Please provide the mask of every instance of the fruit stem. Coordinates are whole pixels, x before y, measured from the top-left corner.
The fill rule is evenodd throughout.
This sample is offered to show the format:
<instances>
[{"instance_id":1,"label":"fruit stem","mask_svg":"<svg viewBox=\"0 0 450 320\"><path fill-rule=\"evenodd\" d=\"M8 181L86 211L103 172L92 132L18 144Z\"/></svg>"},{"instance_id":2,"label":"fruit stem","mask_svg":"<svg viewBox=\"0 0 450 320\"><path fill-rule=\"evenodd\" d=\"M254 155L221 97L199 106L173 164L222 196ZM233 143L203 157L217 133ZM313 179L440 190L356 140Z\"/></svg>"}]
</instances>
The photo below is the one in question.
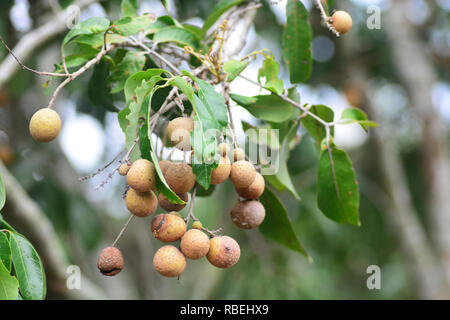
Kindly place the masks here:
<instances>
[{"instance_id":1,"label":"fruit stem","mask_svg":"<svg viewBox=\"0 0 450 320\"><path fill-rule=\"evenodd\" d=\"M111 246L114 247L115 247L116 244L121 237L123 235L132 219L133 219L134 215L131 214L129 218L114 241Z\"/></svg>"}]
</instances>

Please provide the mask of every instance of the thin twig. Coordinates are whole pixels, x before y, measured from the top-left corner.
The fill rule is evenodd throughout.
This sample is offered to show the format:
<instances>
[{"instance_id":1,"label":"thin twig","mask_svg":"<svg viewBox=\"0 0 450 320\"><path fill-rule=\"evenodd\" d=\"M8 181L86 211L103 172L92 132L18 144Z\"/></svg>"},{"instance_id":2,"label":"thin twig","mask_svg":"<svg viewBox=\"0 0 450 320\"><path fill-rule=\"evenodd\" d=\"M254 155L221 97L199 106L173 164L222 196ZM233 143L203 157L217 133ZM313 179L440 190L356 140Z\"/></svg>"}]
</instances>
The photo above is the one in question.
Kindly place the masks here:
<instances>
[{"instance_id":1,"label":"thin twig","mask_svg":"<svg viewBox=\"0 0 450 320\"><path fill-rule=\"evenodd\" d=\"M102 172L115 162L119 157L125 150L126 149L122 149L114 158L103 167L99 169L95 172L89 175L84 176L79 178L79 181L84 181L86 180L94 177Z\"/></svg>"},{"instance_id":2,"label":"thin twig","mask_svg":"<svg viewBox=\"0 0 450 320\"><path fill-rule=\"evenodd\" d=\"M328 17L323 7L321 0L316 0L316 5L319 9L321 14L322 19L330 31L333 32L338 38L340 35L340 34L333 26L330 22L331 17Z\"/></svg>"},{"instance_id":3,"label":"thin twig","mask_svg":"<svg viewBox=\"0 0 450 320\"><path fill-rule=\"evenodd\" d=\"M194 204L196 195L197 187L197 183L196 183L193 189L191 197L190 204L187 217L185 219L186 225L188 225L191 218L195 221L199 220L195 217L195 216L193 212Z\"/></svg>"},{"instance_id":4,"label":"thin twig","mask_svg":"<svg viewBox=\"0 0 450 320\"><path fill-rule=\"evenodd\" d=\"M129 224L135 215L131 214L124 226L121 230L120 232L114 241L111 246L114 247L116 247L115 246L126 230Z\"/></svg>"}]
</instances>

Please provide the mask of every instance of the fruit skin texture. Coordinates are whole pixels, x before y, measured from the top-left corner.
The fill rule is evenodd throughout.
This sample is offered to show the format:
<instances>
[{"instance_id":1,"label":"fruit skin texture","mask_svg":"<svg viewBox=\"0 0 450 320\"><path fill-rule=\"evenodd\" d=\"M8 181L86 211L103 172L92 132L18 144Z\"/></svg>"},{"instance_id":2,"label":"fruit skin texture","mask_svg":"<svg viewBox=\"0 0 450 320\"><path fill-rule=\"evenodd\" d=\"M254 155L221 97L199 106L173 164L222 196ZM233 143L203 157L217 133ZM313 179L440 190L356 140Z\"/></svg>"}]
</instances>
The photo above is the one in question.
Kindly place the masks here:
<instances>
[{"instance_id":1,"label":"fruit skin texture","mask_svg":"<svg viewBox=\"0 0 450 320\"><path fill-rule=\"evenodd\" d=\"M183 254L188 258L192 260L196 260L201 258L205 256L208 252L210 247L210 241L208 236L203 232L199 230L195 229L190 229L182 236L180 244L180 248Z\"/></svg>"},{"instance_id":2,"label":"fruit skin texture","mask_svg":"<svg viewBox=\"0 0 450 320\"><path fill-rule=\"evenodd\" d=\"M163 160L159 161L159 165L162 173L165 177L165 174L168 168L172 165L172 161L168 160Z\"/></svg>"},{"instance_id":3,"label":"fruit skin texture","mask_svg":"<svg viewBox=\"0 0 450 320\"><path fill-rule=\"evenodd\" d=\"M233 157L234 161L246 160L245 159L245 151L243 149L237 148L236 148L233 153Z\"/></svg>"},{"instance_id":4,"label":"fruit skin texture","mask_svg":"<svg viewBox=\"0 0 450 320\"><path fill-rule=\"evenodd\" d=\"M186 151L192 150L191 149L190 137L190 133L194 128L194 121L192 118L180 117L174 119L170 121L167 127L167 135L171 141L172 145L181 150Z\"/></svg>"},{"instance_id":5,"label":"fruit skin texture","mask_svg":"<svg viewBox=\"0 0 450 320\"><path fill-rule=\"evenodd\" d=\"M154 256L153 261L154 267L157 272L164 276L169 277L176 277L182 274L186 267L186 259L179 249L171 245L166 245L157 250Z\"/></svg>"},{"instance_id":6,"label":"fruit skin texture","mask_svg":"<svg viewBox=\"0 0 450 320\"><path fill-rule=\"evenodd\" d=\"M218 152L222 157L228 155L230 152L230 145L228 143L224 142L218 145Z\"/></svg>"},{"instance_id":7,"label":"fruit skin texture","mask_svg":"<svg viewBox=\"0 0 450 320\"><path fill-rule=\"evenodd\" d=\"M54 110L47 108L43 108L34 113L30 121L29 125L29 129L32 136L36 141L41 142L49 142L55 139L58 135L60 131L61 127L61 121L59 115Z\"/></svg>"},{"instance_id":8,"label":"fruit skin texture","mask_svg":"<svg viewBox=\"0 0 450 320\"><path fill-rule=\"evenodd\" d=\"M216 185L216 184L220 184L226 181L228 178L230 174L231 170L231 163L228 157L226 156L225 156L220 159L218 167L211 172L211 184Z\"/></svg>"},{"instance_id":9,"label":"fruit skin texture","mask_svg":"<svg viewBox=\"0 0 450 320\"><path fill-rule=\"evenodd\" d=\"M131 166L127 174L127 182L129 186L137 191L142 192L150 191L155 188L156 178L156 172L153 163L148 160L144 159L137 159Z\"/></svg>"},{"instance_id":10,"label":"fruit skin texture","mask_svg":"<svg viewBox=\"0 0 450 320\"><path fill-rule=\"evenodd\" d=\"M158 202L161 208L169 212L176 211L180 211L187 205L185 204L178 204L170 202L161 192L158 196ZM187 202L189 198L187 193L181 193L183 194L178 194L178 195L183 201Z\"/></svg>"},{"instance_id":11,"label":"fruit skin texture","mask_svg":"<svg viewBox=\"0 0 450 320\"><path fill-rule=\"evenodd\" d=\"M245 200L237 203L233 208L230 214L232 220L234 224L240 228L245 229L252 229L258 227L263 221L265 217L265 209L259 201L255 200Z\"/></svg>"},{"instance_id":12,"label":"fruit skin texture","mask_svg":"<svg viewBox=\"0 0 450 320\"><path fill-rule=\"evenodd\" d=\"M176 193L179 194L185 193L189 191L194 187L195 181L195 175L194 175L191 167L185 163L175 163L171 166L170 166L166 173L166 181L171 189Z\"/></svg>"},{"instance_id":13,"label":"fruit skin texture","mask_svg":"<svg viewBox=\"0 0 450 320\"><path fill-rule=\"evenodd\" d=\"M240 257L240 248L237 242L232 238L228 236L220 236L210 239L210 248L207 257L208 261L213 265L219 268L229 268L236 264Z\"/></svg>"},{"instance_id":14,"label":"fruit skin texture","mask_svg":"<svg viewBox=\"0 0 450 320\"><path fill-rule=\"evenodd\" d=\"M129 211L133 214L138 217L146 217L151 215L155 212L157 208L158 202L157 198L153 191L143 192L142 193L130 188L127 193L125 199L126 205Z\"/></svg>"},{"instance_id":15,"label":"fruit skin texture","mask_svg":"<svg viewBox=\"0 0 450 320\"><path fill-rule=\"evenodd\" d=\"M180 217L174 214L161 214L153 218L151 225L151 230L153 235L159 240L165 242L173 242L178 240L185 234L186 230L186 224L184 220Z\"/></svg>"},{"instance_id":16,"label":"fruit skin texture","mask_svg":"<svg viewBox=\"0 0 450 320\"><path fill-rule=\"evenodd\" d=\"M98 268L103 275L108 276L113 276L119 273L123 269L124 265L124 260L122 254L118 248L112 247L107 247L100 253L97 264Z\"/></svg>"},{"instance_id":17,"label":"fruit skin texture","mask_svg":"<svg viewBox=\"0 0 450 320\"><path fill-rule=\"evenodd\" d=\"M126 176L128 172L130 167L129 166L127 163L122 163L119 167L118 171L120 175L125 176Z\"/></svg>"},{"instance_id":18,"label":"fruit skin texture","mask_svg":"<svg viewBox=\"0 0 450 320\"><path fill-rule=\"evenodd\" d=\"M256 171L253 165L249 162L244 160L240 160L233 163L231 170L230 178L232 182L236 188L247 188L252 184L254 180L256 175Z\"/></svg>"},{"instance_id":19,"label":"fruit skin texture","mask_svg":"<svg viewBox=\"0 0 450 320\"><path fill-rule=\"evenodd\" d=\"M332 24L335 29L341 34L345 34L346 33L351 29L352 25L352 19L350 15L345 11L336 11L332 16Z\"/></svg>"},{"instance_id":20,"label":"fruit skin texture","mask_svg":"<svg viewBox=\"0 0 450 320\"><path fill-rule=\"evenodd\" d=\"M258 172L256 172L255 178L253 182L249 187L245 188L236 188L236 192L242 197L249 200L256 199L260 197L264 191L265 187L265 182L263 176Z\"/></svg>"}]
</instances>

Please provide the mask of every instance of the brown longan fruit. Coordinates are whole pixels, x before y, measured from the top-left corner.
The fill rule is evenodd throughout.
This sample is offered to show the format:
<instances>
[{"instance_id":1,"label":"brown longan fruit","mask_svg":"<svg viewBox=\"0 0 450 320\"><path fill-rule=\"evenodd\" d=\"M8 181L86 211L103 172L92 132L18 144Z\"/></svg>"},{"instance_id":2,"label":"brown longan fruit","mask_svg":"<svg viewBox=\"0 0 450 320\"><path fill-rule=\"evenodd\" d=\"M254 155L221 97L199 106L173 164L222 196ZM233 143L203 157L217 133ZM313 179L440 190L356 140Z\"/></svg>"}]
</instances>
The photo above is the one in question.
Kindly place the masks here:
<instances>
[{"instance_id":1,"label":"brown longan fruit","mask_svg":"<svg viewBox=\"0 0 450 320\"><path fill-rule=\"evenodd\" d=\"M245 160L241 160L233 163L231 167L230 179L236 188L247 188L252 184L254 180L256 175L256 171L253 165L249 162Z\"/></svg>"},{"instance_id":2,"label":"brown longan fruit","mask_svg":"<svg viewBox=\"0 0 450 320\"><path fill-rule=\"evenodd\" d=\"M218 146L217 152L223 157L229 154L230 152L230 147L229 143L225 142L221 143Z\"/></svg>"},{"instance_id":3,"label":"brown longan fruit","mask_svg":"<svg viewBox=\"0 0 450 320\"><path fill-rule=\"evenodd\" d=\"M172 145L181 150L186 151L191 150L190 133L194 128L194 120L191 118L184 117L180 117L174 119L170 121L167 127L167 135L171 141Z\"/></svg>"},{"instance_id":4,"label":"brown longan fruit","mask_svg":"<svg viewBox=\"0 0 450 320\"><path fill-rule=\"evenodd\" d=\"M122 163L119 167L118 170L119 174L123 176L126 176L129 170L130 166L126 163Z\"/></svg>"},{"instance_id":5,"label":"brown longan fruit","mask_svg":"<svg viewBox=\"0 0 450 320\"><path fill-rule=\"evenodd\" d=\"M154 236L159 240L165 242L173 242L179 240L183 236L186 231L186 224L184 220L180 217L174 214L161 214L152 219L151 225L151 231Z\"/></svg>"},{"instance_id":6,"label":"brown longan fruit","mask_svg":"<svg viewBox=\"0 0 450 320\"><path fill-rule=\"evenodd\" d=\"M6 145L0 145L0 161L2 161L6 167L7 166L8 166L13 162L15 157L14 152L10 146L5 144Z\"/></svg>"},{"instance_id":7,"label":"brown longan fruit","mask_svg":"<svg viewBox=\"0 0 450 320\"><path fill-rule=\"evenodd\" d=\"M341 34L345 34L346 33L351 29L352 25L352 19L350 15L345 11L337 11L331 16L332 22L332 24L335 30L337 31Z\"/></svg>"},{"instance_id":8,"label":"brown longan fruit","mask_svg":"<svg viewBox=\"0 0 450 320\"><path fill-rule=\"evenodd\" d=\"M194 187L195 181L195 176L193 173L192 167L184 163L175 163L167 169L165 178L169 186L175 193L180 194L185 193L189 191Z\"/></svg>"},{"instance_id":9,"label":"brown longan fruit","mask_svg":"<svg viewBox=\"0 0 450 320\"><path fill-rule=\"evenodd\" d=\"M156 178L156 172L153 163L146 159L137 159L131 166L128 171L127 176L127 182L129 186L137 191L142 192L150 191L155 188Z\"/></svg>"},{"instance_id":10,"label":"brown longan fruit","mask_svg":"<svg viewBox=\"0 0 450 320\"><path fill-rule=\"evenodd\" d=\"M220 160L217 168L211 171L211 184L215 185L220 184L226 181L228 178L230 174L231 170L231 163L228 157L227 156L223 156Z\"/></svg>"},{"instance_id":11,"label":"brown longan fruit","mask_svg":"<svg viewBox=\"0 0 450 320\"><path fill-rule=\"evenodd\" d=\"M218 236L210 239L210 248L208 252L207 257L208 261L213 265L219 268L229 268L236 264L240 257L240 248L237 242L232 238L228 236Z\"/></svg>"},{"instance_id":12,"label":"brown longan fruit","mask_svg":"<svg viewBox=\"0 0 450 320\"><path fill-rule=\"evenodd\" d=\"M97 266L101 273L106 276L113 276L121 272L124 266L124 260L122 254L120 250L114 247L108 247L103 249L99 256Z\"/></svg>"},{"instance_id":13,"label":"brown longan fruit","mask_svg":"<svg viewBox=\"0 0 450 320\"><path fill-rule=\"evenodd\" d=\"M233 157L234 161L246 160L245 159L245 152L244 150L240 148L235 148L237 149L234 149L233 153Z\"/></svg>"},{"instance_id":14,"label":"brown longan fruit","mask_svg":"<svg viewBox=\"0 0 450 320\"><path fill-rule=\"evenodd\" d=\"M249 200L256 199L260 197L264 191L265 187L265 181L262 175L258 172L256 172L255 178L251 185L246 188L236 188L236 192L242 197Z\"/></svg>"},{"instance_id":15,"label":"brown longan fruit","mask_svg":"<svg viewBox=\"0 0 450 320\"><path fill-rule=\"evenodd\" d=\"M245 200L237 203L233 208L230 214L232 220L235 225L242 229L252 229L258 227L263 221L265 217L265 209L259 201L255 200Z\"/></svg>"},{"instance_id":16,"label":"brown longan fruit","mask_svg":"<svg viewBox=\"0 0 450 320\"><path fill-rule=\"evenodd\" d=\"M127 192L125 200L126 205L129 211L133 214L138 217L146 217L151 215L155 212L157 208L158 202L157 198L153 191L139 192L131 188Z\"/></svg>"},{"instance_id":17,"label":"brown longan fruit","mask_svg":"<svg viewBox=\"0 0 450 320\"><path fill-rule=\"evenodd\" d=\"M180 211L186 206L186 202L185 204L181 204L173 203L168 199L161 193L158 196L158 202L161 208L169 212L176 211ZM182 201L187 202L189 198L187 193L182 193L184 194L178 194L178 195Z\"/></svg>"},{"instance_id":18,"label":"brown longan fruit","mask_svg":"<svg viewBox=\"0 0 450 320\"><path fill-rule=\"evenodd\" d=\"M172 161L168 160L163 160L159 161L159 165L162 173L165 177L165 174L168 168L172 165Z\"/></svg>"},{"instance_id":19,"label":"brown longan fruit","mask_svg":"<svg viewBox=\"0 0 450 320\"><path fill-rule=\"evenodd\" d=\"M58 135L60 131L61 127L61 121L58 113L53 110L49 108L43 108L34 113L30 121L29 125L29 129L32 136L36 141L41 142L49 142L55 139Z\"/></svg>"},{"instance_id":20,"label":"brown longan fruit","mask_svg":"<svg viewBox=\"0 0 450 320\"><path fill-rule=\"evenodd\" d=\"M190 229L182 236L180 244L180 248L183 254L188 258L192 260L196 260L201 258L205 256L208 252L210 247L210 240L208 236L203 232L199 230L195 229Z\"/></svg>"},{"instance_id":21,"label":"brown longan fruit","mask_svg":"<svg viewBox=\"0 0 450 320\"><path fill-rule=\"evenodd\" d=\"M169 277L177 277L181 275L184 271L186 267L186 259L182 252L174 246L170 245L166 245L157 250L154 256L153 261L154 267L157 272L164 276Z\"/></svg>"}]
</instances>

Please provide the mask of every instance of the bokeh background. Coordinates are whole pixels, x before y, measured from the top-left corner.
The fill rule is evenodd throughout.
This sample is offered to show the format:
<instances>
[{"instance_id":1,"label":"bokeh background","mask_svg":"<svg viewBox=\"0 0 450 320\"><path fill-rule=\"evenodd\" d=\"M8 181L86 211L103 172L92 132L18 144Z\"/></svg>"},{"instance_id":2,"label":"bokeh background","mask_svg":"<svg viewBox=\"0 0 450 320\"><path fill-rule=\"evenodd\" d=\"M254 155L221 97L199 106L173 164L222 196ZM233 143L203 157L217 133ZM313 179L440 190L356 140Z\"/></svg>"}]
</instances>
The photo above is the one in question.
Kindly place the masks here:
<instances>
[{"instance_id":1,"label":"bokeh background","mask_svg":"<svg viewBox=\"0 0 450 320\"><path fill-rule=\"evenodd\" d=\"M191 261L180 280L163 278L152 267L152 255L162 244L153 238L149 231L150 218L133 222L119 244L127 263L118 277L109 278L101 276L96 267L97 256L104 246L109 246L129 216L122 197L126 179L117 175L103 188L95 189L110 171L81 183L78 178L95 171L111 160L124 146L124 138L117 121L117 114L106 111L91 102L88 91L90 72L70 84L58 98L56 108L63 121L62 133L56 141L45 145L34 142L28 132L28 122L33 112L49 103L42 86L46 79L26 71L5 68L7 51L0 47L0 156L4 164L0 166L6 184L7 204L2 213L6 220L33 242L43 261L48 283L48 299L102 298L125 299L387 299L450 298L450 161L448 127L450 120L450 2L443 0L385 0L363 1L335 0L335 8L348 11L353 17L353 30L339 39L321 25L319 12L311 0L301 0L309 10L314 33L312 46L314 61L313 75L307 83L298 87L302 103L321 103L333 108L337 117L344 108L354 106L364 109L380 126L367 134L356 125L337 126L335 143L349 152L354 164L361 191L361 227L340 225L327 219L318 209L315 200L317 152L311 138L300 128L300 141L292 151L289 167L296 188L302 199L299 203L287 193L280 194L302 243L314 260L311 265L302 256L264 238L257 230L243 231L231 224L228 214L237 197L230 182L220 185L210 197L198 198L195 207L196 216L212 229L221 226L226 234L238 240L243 253L236 267L224 271L213 267L205 260ZM0 4L0 34L12 48L33 31L52 20L73 1L66 0L2 0ZM257 49L269 48L281 64L281 33L285 18L285 1L262 1L240 56ZM40 41L24 60L27 66L49 71L60 61L59 46L68 28L63 28L53 36ZM200 25L218 1L207 0L169 0L167 9L180 21ZM82 10L81 21L93 16L105 16L112 20L120 17L120 1L94 1ZM79 266L83 275L81 290L66 290L66 269L70 264ZM366 285L368 265L378 265L381 269L381 290L369 290ZM231 92L246 95L259 94L259 88L238 78L231 86ZM141 13L168 14L161 1L139 1ZM381 10L381 29L368 29L366 22L374 11L366 11L374 5ZM242 108L233 106L235 117L254 124L256 120ZM243 74L255 80L261 62L256 60ZM281 75L286 84L289 80L286 67L281 65ZM116 101L116 107L123 108L123 101ZM243 142L241 125L236 123Z\"/></svg>"}]
</instances>

